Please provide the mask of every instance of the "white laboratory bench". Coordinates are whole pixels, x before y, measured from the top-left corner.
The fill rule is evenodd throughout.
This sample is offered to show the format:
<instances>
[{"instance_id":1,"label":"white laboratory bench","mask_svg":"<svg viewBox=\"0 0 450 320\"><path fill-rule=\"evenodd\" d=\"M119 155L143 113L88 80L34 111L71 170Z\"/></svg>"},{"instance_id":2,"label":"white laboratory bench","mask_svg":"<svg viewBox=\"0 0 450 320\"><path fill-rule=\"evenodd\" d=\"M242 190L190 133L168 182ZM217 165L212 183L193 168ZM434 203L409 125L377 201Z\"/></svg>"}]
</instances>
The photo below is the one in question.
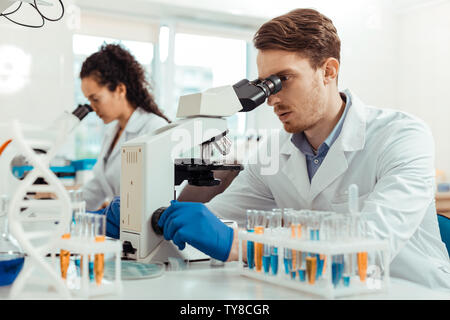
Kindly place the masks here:
<instances>
[{"instance_id":1,"label":"white laboratory bench","mask_svg":"<svg viewBox=\"0 0 450 320\"><path fill-rule=\"evenodd\" d=\"M245 277L239 274L237 268L237 262L226 263L224 267L211 267L209 261L191 262L186 270L178 271L165 271L161 277L139 280L122 280L123 290L122 296L98 296L93 299L112 300L208 300L308 300L325 299L322 297ZM450 300L450 293L430 289L417 284L398 279L391 278L391 284L388 292L364 294L341 298L347 300L443 300ZM0 287L0 299L8 299L10 286ZM29 299L46 299L46 295L41 292L37 292L26 297Z\"/></svg>"}]
</instances>

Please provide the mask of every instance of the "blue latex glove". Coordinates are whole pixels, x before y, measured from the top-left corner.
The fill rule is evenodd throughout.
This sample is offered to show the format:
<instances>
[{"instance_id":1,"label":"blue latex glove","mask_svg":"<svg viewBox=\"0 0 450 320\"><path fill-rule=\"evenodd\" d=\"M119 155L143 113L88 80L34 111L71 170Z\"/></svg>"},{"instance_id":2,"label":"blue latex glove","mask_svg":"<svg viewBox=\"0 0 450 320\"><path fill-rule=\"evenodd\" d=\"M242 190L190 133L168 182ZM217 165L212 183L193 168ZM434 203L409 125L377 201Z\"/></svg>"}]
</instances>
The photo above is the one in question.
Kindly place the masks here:
<instances>
[{"instance_id":1,"label":"blue latex glove","mask_svg":"<svg viewBox=\"0 0 450 320\"><path fill-rule=\"evenodd\" d=\"M173 200L170 207L168 207L160 217L158 224L163 230L165 240L171 240L177 245L180 250L184 250L186 242L192 246L213 258L223 261L227 260L231 249L233 238L233 229L222 222L202 203L186 202L180 202Z\"/></svg>"},{"instance_id":2,"label":"blue latex glove","mask_svg":"<svg viewBox=\"0 0 450 320\"><path fill-rule=\"evenodd\" d=\"M106 214L106 236L118 239L120 238L120 197L115 197L106 208L96 211L89 211L87 212L98 214Z\"/></svg>"}]
</instances>

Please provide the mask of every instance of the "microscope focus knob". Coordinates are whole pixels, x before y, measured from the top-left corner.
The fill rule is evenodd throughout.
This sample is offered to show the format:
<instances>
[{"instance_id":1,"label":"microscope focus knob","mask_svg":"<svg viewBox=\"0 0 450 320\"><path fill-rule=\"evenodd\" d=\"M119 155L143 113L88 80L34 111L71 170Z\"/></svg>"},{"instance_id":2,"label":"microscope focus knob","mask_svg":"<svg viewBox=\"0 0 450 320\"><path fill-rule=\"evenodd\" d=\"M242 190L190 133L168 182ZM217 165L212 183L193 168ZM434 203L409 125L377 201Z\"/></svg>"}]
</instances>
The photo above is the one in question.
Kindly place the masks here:
<instances>
[{"instance_id":1,"label":"microscope focus knob","mask_svg":"<svg viewBox=\"0 0 450 320\"><path fill-rule=\"evenodd\" d=\"M158 222L160 218L160 217L167 208L168 207L161 207L154 211L154 212L151 218L151 225L154 231L157 235L163 235L163 230L162 228L158 226Z\"/></svg>"}]
</instances>

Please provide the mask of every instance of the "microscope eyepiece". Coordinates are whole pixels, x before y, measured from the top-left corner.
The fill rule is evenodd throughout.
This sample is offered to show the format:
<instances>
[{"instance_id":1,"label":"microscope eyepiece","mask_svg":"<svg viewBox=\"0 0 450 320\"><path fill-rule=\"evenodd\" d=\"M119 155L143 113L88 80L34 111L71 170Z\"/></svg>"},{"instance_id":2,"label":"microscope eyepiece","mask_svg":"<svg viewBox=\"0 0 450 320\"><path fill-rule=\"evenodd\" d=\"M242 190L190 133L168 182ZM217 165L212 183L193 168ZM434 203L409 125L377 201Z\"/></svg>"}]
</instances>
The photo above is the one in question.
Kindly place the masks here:
<instances>
[{"instance_id":1,"label":"microscope eyepiece","mask_svg":"<svg viewBox=\"0 0 450 320\"><path fill-rule=\"evenodd\" d=\"M244 79L235 84L233 87L236 93L243 108L240 112L247 112L252 110L266 101L266 100L270 95L278 93L282 88L281 80L277 75L272 75L263 80L257 80L251 81Z\"/></svg>"},{"instance_id":2,"label":"microscope eyepiece","mask_svg":"<svg viewBox=\"0 0 450 320\"><path fill-rule=\"evenodd\" d=\"M80 121L84 119L85 116L89 113L93 111L92 107L90 105L86 104L82 105L80 104L72 113L73 115L77 117Z\"/></svg>"},{"instance_id":3,"label":"microscope eyepiece","mask_svg":"<svg viewBox=\"0 0 450 320\"><path fill-rule=\"evenodd\" d=\"M257 85L263 89L266 95L267 99L270 95L278 93L281 89L282 87L281 83L281 79L277 76L276 75L272 75L267 78L259 82Z\"/></svg>"}]
</instances>

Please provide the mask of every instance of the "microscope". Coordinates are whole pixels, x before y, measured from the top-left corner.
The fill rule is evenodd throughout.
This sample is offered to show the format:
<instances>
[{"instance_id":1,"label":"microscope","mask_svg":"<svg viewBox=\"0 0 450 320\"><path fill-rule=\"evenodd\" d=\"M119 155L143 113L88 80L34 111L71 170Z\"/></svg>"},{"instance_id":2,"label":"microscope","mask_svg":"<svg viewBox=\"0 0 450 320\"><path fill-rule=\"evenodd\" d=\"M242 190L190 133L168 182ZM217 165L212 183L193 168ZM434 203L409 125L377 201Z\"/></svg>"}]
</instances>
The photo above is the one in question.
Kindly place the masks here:
<instances>
[{"instance_id":1,"label":"microscope","mask_svg":"<svg viewBox=\"0 0 450 320\"><path fill-rule=\"evenodd\" d=\"M42 157L46 156L50 149L56 150L53 146L63 144L68 136L93 109L87 104L79 104L72 112L64 111L52 122L50 126L43 128L39 125L23 124L21 126L24 137L34 152ZM5 194L12 195L21 181L12 173L11 167L15 165L21 166L26 165L30 165L24 155L20 153L15 145L15 141L11 137L12 135L10 122L0 122L0 175L2 178L0 182L0 193ZM53 154L48 157L51 158L55 155Z\"/></svg>"},{"instance_id":2,"label":"microscope","mask_svg":"<svg viewBox=\"0 0 450 320\"><path fill-rule=\"evenodd\" d=\"M216 186L221 182L214 178L213 170L243 170L242 164L229 164L219 161L212 161L210 157L213 146L223 155L229 154L231 142L226 136L228 132L226 118L240 112L249 112L265 102L270 95L275 94L281 90L281 79L274 74L265 79L251 81L244 79L235 84L209 89L204 92L181 96L179 102L177 113L179 120L153 132L128 141L121 146L121 174L120 239L123 244L123 258L149 263L153 261L167 262L169 257L179 258L185 260L210 259L207 255L188 245L181 251L171 242L165 240L157 224L159 217L176 197L175 187L187 180L189 184L197 186ZM199 158L177 158L182 154L193 150L200 147Z\"/></svg>"}]
</instances>

